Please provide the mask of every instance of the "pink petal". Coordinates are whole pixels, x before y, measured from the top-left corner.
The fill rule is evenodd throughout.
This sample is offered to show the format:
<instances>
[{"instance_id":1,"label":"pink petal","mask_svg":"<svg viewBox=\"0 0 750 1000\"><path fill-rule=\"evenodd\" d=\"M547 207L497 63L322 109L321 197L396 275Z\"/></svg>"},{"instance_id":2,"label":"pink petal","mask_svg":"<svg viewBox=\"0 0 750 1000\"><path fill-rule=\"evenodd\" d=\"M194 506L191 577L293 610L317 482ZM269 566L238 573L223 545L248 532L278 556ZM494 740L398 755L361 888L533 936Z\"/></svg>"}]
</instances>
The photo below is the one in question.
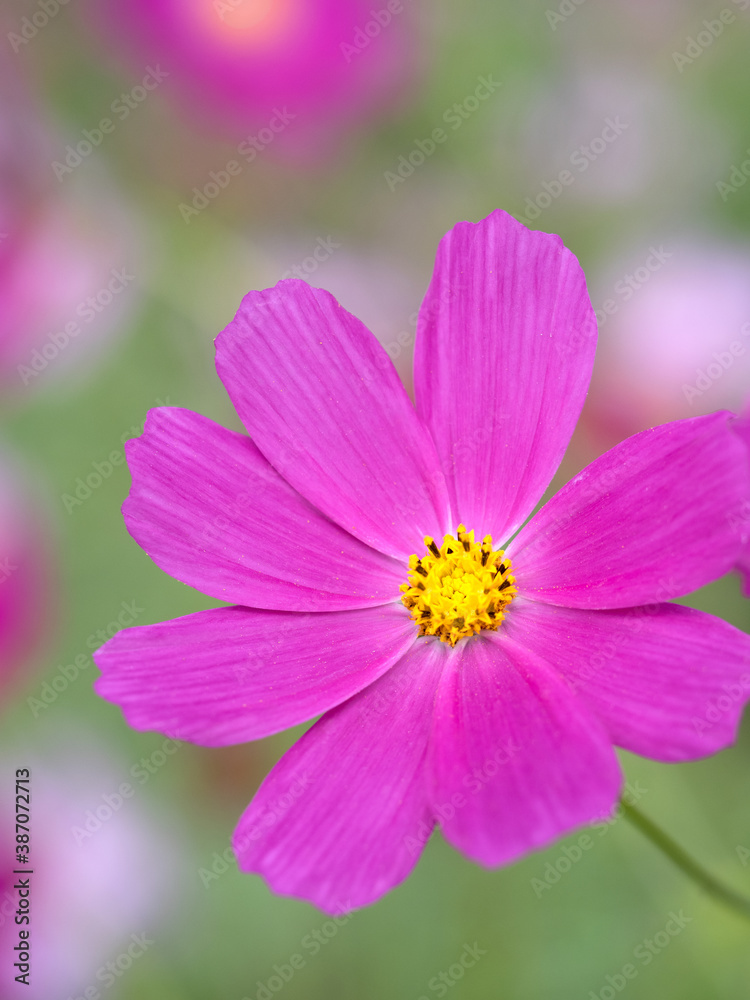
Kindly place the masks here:
<instances>
[{"instance_id":1,"label":"pink petal","mask_svg":"<svg viewBox=\"0 0 750 1000\"><path fill-rule=\"evenodd\" d=\"M729 571L737 559L740 545L739 533L728 514L750 496L750 481L741 443L731 431L726 412L671 423L634 435L596 460L552 498L508 546L519 591L551 604L592 609L626 607L674 598L693 591Z\"/></svg>"},{"instance_id":2,"label":"pink petal","mask_svg":"<svg viewBox=\"0 0 750 1000\"><path fill-rule=\"evenodd\" d=\"M123 510L129 533L164 571L214 598L255 607L301 611L337 610L382 604L398 598L406 567L360 542L316 510L272 468L247 436L228 430L187 409L161 408L150 411L143 436L127 443L127 456L134 483Z\"/></svg>"},{"instance_id":3,"label":"pink petal","mask_svg":"<svg viewBox=\"0 0 750 1000\"><path fill-rule=\"evenodd\" d=\"M450 488L455 520L501 544L528 517L556 471L581 411L591 374L596 342L596 323L580 265L558 237L528 230L504 212L497 211L478 224L460 223L443 238L438 251L434 274L420 313L415 353L415 388L418 411L432 432Z\"/></svg>"},{"instance_id":4,"label":"pink petal","mask_svg":"<svg viewBox=\"0 0 750 1000\"><path fill-rule=\"evenodd\" d=\"M332 296L301 281L287 279L271 290L247 294L234 320L217 339L216 368L242 420L257 445L274 467L309 501L352 534L385 553L401 557L423 549L424 534L441 536L446 529L447 498L433 443L418 418L387 354L363 324L340 307Z\"/></svg>"},{"instance_id":5,"label":"pink petal","mask_svg":"<svg viewBox=\"0 0 750 1000\"><path fill-rule=\"evenodd\" d=\"M744 578L743 585L743 592L746 597L750 597L750 543L747 543L741 553L737 563L737 568Z\"/></svg>"},{"instance_id":6,"label":"pink petal","mask_svg":"<svg viewBox=\"0 0 750 1000\"><path fill-rule=\"evenodd\" d=\"M419 642L379 681L317 722L271 771L240 821L232 841L241 870L261 873L275 892L304 898L330 913L366 906L404 879L410 873L433 826L422 773L432 721L432 709L442 656L439 643Z\"/></svg>"},{"instance_id":7,"label":"pink petal","mask_svg":"<svg viewBox=\"0 0 750 1000\"><path fill-rule=\"evenodd\" d=\"M403 655L415 641L414 625L405 608L401 604L345 612L296 614L240 608L210 610L159 624L122 630L94 655L102 675L95 684L98 695L121 706L129 724L137 730L154 730L206 746L230 745L264 737L305 721L337 705L372 683Z\"/></svg>"},{"instance_id":8,"label":"pink petal","mask_svg":"<svg viewBox=\"0 0 750 1000\"><path fill-rule=\"evenodd\" d=\"M747 496L739 508L730 512L730 516L742 534L744 544L737 562L737 568L744 577L743 590L745 596L750 597L750 496ZM746 458L750 463L750 404L748 404L742 416L734 422L733 427L746 449Z\"/></svg>"},{"instance_id":9,"label":"pink petal","mask_svg":"<svg viewBox=\"0 0 750 1000\"><path fill-rule=\"evenodd\" d=\"M508 863L574 829L610 814L621 786L620 768L604 729L566 685L548 666L503 634L489 638L462 640L445 660L436 703L434 732L431 747L432 805L447 840L475 860L490 867Z\"/></svg>"},{"instance_id":10,"label":"pink petal","mask_svg":"<svg viewBox=\"0 0 750 1000\"><path fill-rule=\"evenodd\" d=\"M560 671L606 728L613 743L633 752L662 761L692 760L715 752L733 743L744 705L750 698L750 637L716 617L678 605L660 604L618 610L590 611L557 607L516 599L503 625L506 634Z\"/></svg>"}]
</instances>

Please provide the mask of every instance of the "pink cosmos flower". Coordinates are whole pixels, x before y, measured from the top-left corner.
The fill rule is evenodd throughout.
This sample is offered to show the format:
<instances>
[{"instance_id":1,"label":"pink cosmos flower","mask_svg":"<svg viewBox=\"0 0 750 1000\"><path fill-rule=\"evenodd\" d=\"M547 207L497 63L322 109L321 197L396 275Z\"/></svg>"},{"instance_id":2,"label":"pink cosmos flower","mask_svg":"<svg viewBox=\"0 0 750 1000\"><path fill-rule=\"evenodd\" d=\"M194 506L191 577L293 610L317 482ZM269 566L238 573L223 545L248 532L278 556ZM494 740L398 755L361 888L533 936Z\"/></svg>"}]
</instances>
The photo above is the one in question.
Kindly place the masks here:
<instances>
[{"instance_id":1,"label":"pink cosmos flower","mask_svg":"<svg viewBox=\"0 0 750 1000\"><path fill-rule=\"evenodd\" d=\"M272 143L271 156L282 151L293 158L321 152L357 121L370 116L398 95L415 62L406 1L396 11L384 9L378 19L369 0L111 0L101 9L91 9L115 44L127 48L132 66L141 73L147 62L156 60L168 75L167 90L175 90L182 106L212 129L238 139L250 130L264 129L270 136L247 148L261 150Z\"/></svg>"},{"instance_id":2,"label":"pink cosmos flower","mask_svg":"<svg viewBox=\"0 0 750 1000\"><path fill-rule=\"evenodd\" d=\"M716 751L733 741L742 706L736 699L716 717L714 699L750 670L750 637L708 614L668 603L732 569L741 542L726 513L750 496L750 469L729 412L684 420L638 434L597 459L529 520L557 468L583 405L593 363L595 326L581 267L557 237L531 231L497 211L479 224L460 223L443 239L420 317L415 354L415 407L375 337L327 293L292 279L248 296L217 342L217 370L250 436L229 431L186 409L152 410L143 436L127 446L134 485L123 510L130 533L161 568L186 583L234 605L121 632L97 653L99 694L121 706L132 727L167 731L206 746L254 740L323 714L270 773L240 821L233 842L242 870L262 873L276 892L303 897L329 911L368 905L408 875L436 820L450 843L484 866L505 864L614 809L622 779L613 744L664 761L690 760Z\"/></svg>"}]
</instances>

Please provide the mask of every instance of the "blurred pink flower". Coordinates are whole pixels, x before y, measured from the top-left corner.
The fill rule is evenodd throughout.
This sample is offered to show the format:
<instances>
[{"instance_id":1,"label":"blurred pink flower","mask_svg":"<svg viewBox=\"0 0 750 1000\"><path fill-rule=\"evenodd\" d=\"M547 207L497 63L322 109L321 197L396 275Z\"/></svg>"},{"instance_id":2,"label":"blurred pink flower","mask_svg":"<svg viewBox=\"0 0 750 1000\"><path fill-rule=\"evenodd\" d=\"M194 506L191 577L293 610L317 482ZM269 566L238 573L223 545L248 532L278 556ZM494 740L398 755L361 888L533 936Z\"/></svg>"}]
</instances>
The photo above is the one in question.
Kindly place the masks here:
<instances>
[{"instance_id":1,"label":"blurred pink flower","mask_svg":"<svg viewBox=\"0 0 750 1000\"><path fill-rule=\"evenodd\" d=\"M0 698L6 702L9 688L22 681L25 668L31 667L48 637L56 601L51 547L41 512L30 504L26 489L20 485L18 470L0 455Z\"/></svg>"},{"instance_id":2,"label":"blurred pink flower","mask_svg":"<svg viewBox=\"0 0 750 1000\"><path fill-rule=\"evenodd\" d=\"M750 384L750 252L728 245L666 240L663 245L650 245L610 268L610 277L599 281L594 300L600 327L599 353L584 421L593 439L592 451L598 453L622 437L671 420L710 413L718 409L741 410Z\"/></svg>"},{"instance_id":3,"label":"blurred pink flower","mask_svg":"<svg viewBox=\"0 0 750 1000\"><path fill-rule=\"evenodd\" d=\"M248 145L248 152L272 144L273 154L303 160L325 151L347 130L397 98L413 69L409 0L373 3L368 0L110 0L92 13L113 45L125 47L132 67L142 73L148 63L157 62L185 111L208 128L238 140L250 130L262 130L257 146Z\"/></svg>"},{"instance_id":4,"label":"blurred pink flower","mask_svg":"<svg viewBox=\"0 0 750 1000\"><path fill-rule=\"evenodd\" d=\"M5 398L89 370L131 311L137 282L128 269L133 253L134 226L109 185L96 174L96 163L86 164L87 176L56 180L51 166L62 145L44 121L25 83L2 55L0 59L0 387ZM117 280L124 270L125 280Z\"/></svg>"},{"instance_id":5,"label":"blurred pink flower","mask_svg":"<svg viewBox=\"0 0 750 1000\"><path fill-rule=\"evenodd\" d=\"M110 758L106 747L77 731L75 750L71 749L70 731L64 731L41 751L38 744L33 753L16 746L11 758L3 756L3 771L9 783L18 767L31 771L30 842L32 919L31 930L32 954L30 987L14 982L10 971L12 948L20 941L14 917L18 901L13 870L23 867L8 853L15 842L11 805L16 799L6 794L0 821L3 849L0 870L0 947L4 957L2 1000L60 1000L83 993L90 986L104 993L105 963L118 959L132 943L132 935L151 937L156 925L174 904L175 875L183 845L141 798L137 787L134 795L117 805L118 788L129 775Z\"/></svg>"}]
</instances>

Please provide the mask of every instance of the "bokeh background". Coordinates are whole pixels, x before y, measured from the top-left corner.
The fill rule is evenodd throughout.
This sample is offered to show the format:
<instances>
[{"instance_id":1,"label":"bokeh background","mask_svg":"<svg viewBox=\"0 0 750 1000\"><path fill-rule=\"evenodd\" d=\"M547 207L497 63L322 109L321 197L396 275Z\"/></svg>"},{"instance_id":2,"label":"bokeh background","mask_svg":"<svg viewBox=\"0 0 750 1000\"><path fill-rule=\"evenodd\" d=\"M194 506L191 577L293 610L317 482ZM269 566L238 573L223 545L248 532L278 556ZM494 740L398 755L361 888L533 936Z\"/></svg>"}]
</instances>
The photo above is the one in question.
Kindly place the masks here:
<instances>
[{"instance_id":1,"label":"bokeh background","mask_svg":"<svg viewBox=\"0 0 750 1000\"><path fill-rule=\"evenodd\" d=\"M119 509L130 485L122 450L155 405L181 405L239 427L213 367L213 338L232 317L244 292L295 274L329 290L372 327L409 387L415 322L438 240L456 222L503 208L537 229L558 233L582 261L600 324L600 350L585 414L558 478L560 483L622 437L659 422L742 405L750 393L750 1L709 4L686 0L568 0L519 3L497 0L314 3L310 0L132 0L3 0L0 47L0 538L3 860L11 842L7 811L17 766L33 773L34 987L11 988L7 879L0 879L1 997L167 1000L421 997L609 1000L616 995L732 1000L750 995L749 927L702 896L623 819L591 830L592 848L575 851L579 833L502 871L482 871L434 836L412 877L376 905L336 925L306 903L273 896L259 878L239 874L227 847L234 824L263 777L298 732L233 749L204 749L129 730L117 709L94 696L91 651L122 625L153 623L216 605L160 572L125 532ZM750 724L735 747L710 760L667 766L622 754L624 769L640 806L725 880L750 893ZM749 629L750 607L733 575L684 601ZM279 975L295 952L305 961L285 983ZM465 973L458 964L468 944L480 957ZM664 933L674 914L681 915L679 934ZM628 962L638 975L620 986Z\"/></svg>"}]
</instances>

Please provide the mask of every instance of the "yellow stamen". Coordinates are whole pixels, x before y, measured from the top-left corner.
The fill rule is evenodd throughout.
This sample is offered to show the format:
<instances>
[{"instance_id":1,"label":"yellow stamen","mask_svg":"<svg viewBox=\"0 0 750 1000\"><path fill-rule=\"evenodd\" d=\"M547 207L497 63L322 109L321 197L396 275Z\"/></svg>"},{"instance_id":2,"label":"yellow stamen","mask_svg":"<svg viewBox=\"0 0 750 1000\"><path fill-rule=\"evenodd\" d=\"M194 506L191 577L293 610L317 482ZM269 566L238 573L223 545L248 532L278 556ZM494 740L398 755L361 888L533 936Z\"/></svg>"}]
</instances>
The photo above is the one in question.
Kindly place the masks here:
<instances>
[{"instance_id":1,"label":"yellow stamen","mask_svg":"<svg viewBox=\"0 0 750 1000\"><path fill-rule=\"evenodd\" d=\"M415 555L410 556L408 583L401 585L402 601L418 625L420 635L434 635L453 646L461 639L477 634L482 630L496 630L504 617L507 607L516 595L515 579L511 574L511 564L502 550L492 551L492 536L486 535L480 545L474 541L474 531L467 532L464 525L459 525L456 538L447 533L440 548L429 535L424 538L427 554L419 558Z\"/></svg>"}]
</instances>

